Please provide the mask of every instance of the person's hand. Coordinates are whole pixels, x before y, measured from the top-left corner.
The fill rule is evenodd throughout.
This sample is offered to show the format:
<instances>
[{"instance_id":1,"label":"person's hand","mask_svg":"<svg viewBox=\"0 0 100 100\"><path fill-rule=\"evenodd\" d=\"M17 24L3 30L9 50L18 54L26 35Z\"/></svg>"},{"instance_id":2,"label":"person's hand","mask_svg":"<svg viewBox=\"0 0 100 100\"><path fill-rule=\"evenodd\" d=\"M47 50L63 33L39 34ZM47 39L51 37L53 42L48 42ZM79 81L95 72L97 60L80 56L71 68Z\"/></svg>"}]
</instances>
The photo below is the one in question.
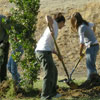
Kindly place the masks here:
<instances>
[{"instance_id":1,"label":"person's hand","mask_svg":"<svg viewBox=\"0 0 100 100\"><path fill-rule=\"evenodd\" d=\"M61 62L62 59L64 58L62 56L58 54L59 53L54 50L52 52L52 53L56 54Z\"/></svg>"},{"instance_id":2,"label":"person's hand","mask_svg":"<svg viewBox=\"0 0 100 100\"><path fill-rule=\"evenodd\" d=\"M51 16L47 15L46 18L46 22L50 24L48 25L52 25L53 24L53 20Z\"/></svg>"},{"instance_id":3,"label":"person's hand","mask_svg":"<svg viewBox=\"0 0 100 100\"><path fill-rule=\"evenodd\" d=\"M54 50L51 52L57 55L59 54Z\"/></svg>"},{"instance_id":4,"label":"person's hand","mask_svg":"<svg viewBox=\"0 0 100 100\"><path fill-rule=\"evenodd\" d=\"M51 34L53 38L54 36L54 32L52 30Z\"/></svg>"},{"instance_id":5,"label":"person's hand","mask_svg":"<svg viewBox=\"0 0 100 100\"><path fill-rule=\"evenodd\" d=\"M80 53L80 57L84 57L84 54L82 53Z\"/></svg>"},{"instance_id":6,"label":"person's hand","mask_svg":"<svg viewBox=\"0 0 100 100\"><path fill-rule=\"evenodd\" d=\"M63 58L62 56L58 54L58 57L61 62Z\"/></svg>"}]
</instances>

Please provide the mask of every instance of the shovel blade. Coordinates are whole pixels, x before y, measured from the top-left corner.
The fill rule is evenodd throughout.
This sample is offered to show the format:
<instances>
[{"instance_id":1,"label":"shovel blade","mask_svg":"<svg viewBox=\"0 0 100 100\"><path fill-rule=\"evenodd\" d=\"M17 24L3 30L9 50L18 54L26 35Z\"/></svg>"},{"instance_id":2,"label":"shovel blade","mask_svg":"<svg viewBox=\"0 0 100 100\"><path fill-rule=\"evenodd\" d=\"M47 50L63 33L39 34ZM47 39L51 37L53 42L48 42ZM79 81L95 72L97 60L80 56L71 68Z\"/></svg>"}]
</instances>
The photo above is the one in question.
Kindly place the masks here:
<instances>
[{"instance_id":1,"label":"shovel blade","mask_svg":"<svg viewBox=\"0 0 100 100\"><path fill-rule=\"evenodd\" d=\"M73 81L70 79L69 80L65 78L65 79L60 80L59 82L65 82L70 88L71 89L77 89L78 88L78 84L77 84Z\"/></svg>"},{"instance_id":2,"label":"shovel blade","mask_svg":"<svg viewBox=\"0 0 100 100\"><path fill-rule=\"evenodd\" d=\"M71 80L72 81L66 81L66 83L70 88L71 89L77 89L78 88L78 84L77 84Z\"/></svg>"}]
</instances>

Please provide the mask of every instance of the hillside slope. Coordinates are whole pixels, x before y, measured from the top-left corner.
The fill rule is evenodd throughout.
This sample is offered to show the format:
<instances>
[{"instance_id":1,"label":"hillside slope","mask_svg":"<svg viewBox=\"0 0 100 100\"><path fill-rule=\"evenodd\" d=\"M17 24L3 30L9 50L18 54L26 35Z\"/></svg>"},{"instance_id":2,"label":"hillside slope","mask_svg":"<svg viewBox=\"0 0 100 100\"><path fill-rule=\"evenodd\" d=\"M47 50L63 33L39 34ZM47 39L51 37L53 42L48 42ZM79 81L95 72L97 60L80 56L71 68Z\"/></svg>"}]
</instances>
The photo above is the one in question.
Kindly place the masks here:
<instances>
[{"instance_id":1,"label":"hillside slope","mask_svg":"<svg viewBox=\"0 0 100 100\"><path fill-rule=\"evenodd\" d=\"M62 12L66 18L66 26L60 31L59 30L59 35L57 39L57 43L60 49L62 55L64 59L64 61L69 72L71 72L72 68L74 67L78 60L79 56L79 38L77 33L72 33L70 27L71 27L70 22L70 20L67 20L67 19L73 12L78 11L81 13L85 20L95 23L97 27L96 29L96 33L95 33L100 44L100 12L100 0L95 0L95 3L94 0L88 0L90 1L84 0L70 0L72 1L62 0L60 3L60 0L52 0L49 2L50 1L40 0L42 1L46 1L42 3L40 4L44 4L40 6L40 12L38 18L37 28L36 35L37 40L39 39L46 27L45 18L44 18L46 14L50 14L53 15L53 14L58 12ZM73 76L76 77L86 77L86 70L85 59L84 57L75 72ZM58 68L60 76L65 75L63 71L64 71L60 62L56 56L54 56L55 62ZM100 72L100 54L99 52L97 59L97 63L96 61L98 71ZM48 2L48 4L46 3L45 2ZM44 5L46 6L43 6Z\"/></svg>"}]
</instances>

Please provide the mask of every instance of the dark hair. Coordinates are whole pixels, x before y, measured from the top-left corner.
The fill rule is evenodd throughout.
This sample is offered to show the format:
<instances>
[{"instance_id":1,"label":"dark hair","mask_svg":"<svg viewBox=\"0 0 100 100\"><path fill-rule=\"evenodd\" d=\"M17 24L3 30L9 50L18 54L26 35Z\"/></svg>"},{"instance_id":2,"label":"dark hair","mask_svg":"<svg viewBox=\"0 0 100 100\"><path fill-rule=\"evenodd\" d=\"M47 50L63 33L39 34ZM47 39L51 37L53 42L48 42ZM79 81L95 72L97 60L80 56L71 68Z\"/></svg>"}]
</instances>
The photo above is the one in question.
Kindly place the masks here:
<instances>
[{"instance_id":1,"label":"dark hair","mask_svg":"<svg viewBox=\"0 0 100 100\"><path fill-rule=\"evenodd\" d=\"M88 22L82 18L81 14L78 12L76 12L72 15L71 20L71 24L73 24L73 20L76 20L76 27L75 25L76 29L78 29L78 27L84 23L84 24L88 26Z\"/></svg>"},{"instance_id":2,"label":"dark hair","mask_svg":"<svg viewBox=\"0 0 100 100\"><path fill-rule=\"evenodd\" d=\"M54 19L55 19L57 23L59 23L63 21L65 24L65 17L61 14L63 13L59 13L54 15Z\"/></svg>"}]
</instances>

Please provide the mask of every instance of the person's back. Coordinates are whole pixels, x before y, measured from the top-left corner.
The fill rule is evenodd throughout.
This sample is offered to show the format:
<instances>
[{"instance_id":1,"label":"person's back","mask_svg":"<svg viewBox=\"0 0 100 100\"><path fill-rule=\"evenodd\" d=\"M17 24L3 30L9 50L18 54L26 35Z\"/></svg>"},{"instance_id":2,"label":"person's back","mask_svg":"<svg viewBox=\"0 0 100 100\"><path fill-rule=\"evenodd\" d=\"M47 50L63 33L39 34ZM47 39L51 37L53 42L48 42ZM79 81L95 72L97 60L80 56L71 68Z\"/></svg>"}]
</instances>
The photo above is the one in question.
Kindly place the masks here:
<instances>
[{"instance_id":1,"label":"person's back","mask_svg":"<svg viewBox=\"0 0 100 100\"><path fill-rule=\"evenodd\" d=\"M6 19L6 17L2 15L0 15L0 82L1 82L6 79L7 71L6 70L6 66L8 58L9 44L8 40L8 36L6 32L7 26L6 28L7 24L8 23L4 23L2 22L3 18Z\"/></svg>"},{"instance_id":2,"label":"person's back","mask_svg":"<svg viewBox=\"0 0 100 100\"><path fill-rule=\"evenodd\" d=\"M7 36L6 30L4 25L6 25L1 21L4 19L6 19L6 17L2 15L0 15L0 42L5 40L8 39L8 34Z\"/></svg>"},{"instance_id":3,"label":"person's back","mask_svg":"<svg viewBox=\"0 0 100 100\"><path fill-rule=\"evenodd\" d=\"M49 27L47 27L39 41L38 41L36 50L35 51L39 50L46 51L51 51L52 53L54 46L54 42L52 36L50 32ZM56 21L54 19L53 21L53 26L55 34L54 33L55 40L57 38L58 32L58 26Z\"/></svg>"},{"instance_id":4,"label":"person's back","mask_svg":"<svg viewBox=\"0 0 100 100\"><path fill-rule=\"evenodd\" d=\"M87 87L91 86L89 85L92 84L92 81L94 85L95 83L95 82L100 80L100 77L97 71L95 61L96 63L96 59L99 49L99 44L96 38L94 33L95 31L95 29L93 23L91 24L82 18L81 14L79 12L75 12L71 17L71 22L72 28L73 28L78 32L80 41L80 55L81 57L84 56L83 51L85 45L86 47L86 59L87 75L87 79L82 85L81 83L81 87L87 86Z\"/></svg>"},{"instance_id":5,"label":"person's back","mask_svg":"<svg viewBox=\"0 0 100 100\"><path fill-rule=\"evenodd\" d=\"M79 35L83 35L84 32L84 42L86 46L92 44L96 43L97 41L97 40L93 31L94 30L90 29L92 28L87 25L83 24L79 27L78 31L79 33Z\"/></svg>"}]
</instances>

